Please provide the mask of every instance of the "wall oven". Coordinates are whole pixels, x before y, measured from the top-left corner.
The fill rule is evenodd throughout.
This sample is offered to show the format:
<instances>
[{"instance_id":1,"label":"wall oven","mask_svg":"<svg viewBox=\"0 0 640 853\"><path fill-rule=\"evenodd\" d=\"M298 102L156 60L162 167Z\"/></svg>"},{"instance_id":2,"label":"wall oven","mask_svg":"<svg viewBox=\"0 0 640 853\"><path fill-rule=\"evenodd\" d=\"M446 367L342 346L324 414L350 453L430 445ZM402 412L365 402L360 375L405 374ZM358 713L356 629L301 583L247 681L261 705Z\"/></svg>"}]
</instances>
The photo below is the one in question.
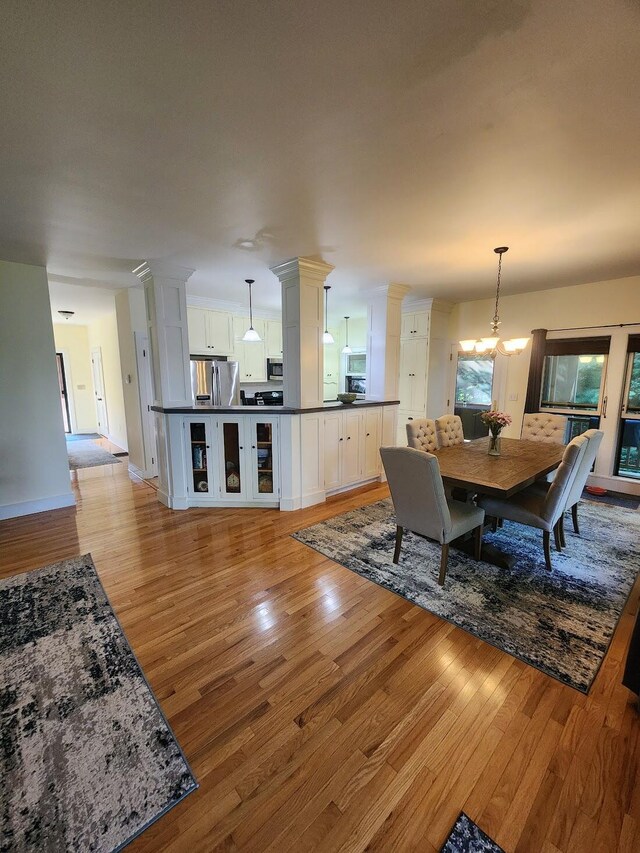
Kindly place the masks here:
<instances>
[{"instance_id":1,"label":"wall oven","mask_svg":"<svg viewBox=\"0 0 640 853\"><path fill-rule=\"evenodd\" d=\"M366 393L366 380L364 376L348 375L345 378L345 391L348 393L356 393L359 398L364 398Z\"/></svg>"}]
</instances>

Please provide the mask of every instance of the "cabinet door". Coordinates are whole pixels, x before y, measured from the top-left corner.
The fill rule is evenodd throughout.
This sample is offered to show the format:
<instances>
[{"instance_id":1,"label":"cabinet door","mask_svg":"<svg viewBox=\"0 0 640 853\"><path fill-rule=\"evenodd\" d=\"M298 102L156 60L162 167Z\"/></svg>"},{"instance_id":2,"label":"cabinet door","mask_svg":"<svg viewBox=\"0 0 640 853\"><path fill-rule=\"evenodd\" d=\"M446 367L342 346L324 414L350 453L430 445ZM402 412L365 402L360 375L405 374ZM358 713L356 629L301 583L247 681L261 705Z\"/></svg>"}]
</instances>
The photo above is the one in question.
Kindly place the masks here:
<instances>
[{"instance_id":1,"label":"cabinet door","mask_svg":"<svg viewBox=\"0 0 640 853\"><path fill-rule=\"evenodd\" d=\"M401 342L400 363L399 390L400 404L403 409L412 409L411 405L413 384L413 372L416 346L414 340L407 340Z\"/></svg>"},{"instance_id":2,"label":"cabinet door","mask_svg":"<svg viewBox=\"0 0 640 853\"><path fill-rule=\"evenodd\" d=\"M343 439L342 430L342 412L332 412L324 415L324 452L325 490L331 491L340 487L341 483L341 464Z\"/></svg>"},{"instance_id":3,"label":"cabinet door","mask_svg":"<svg viewBox=\"0 0 640 853\"><path fill-rule=\"evenodd\" d=\"M227 355L233 351L232 328L232 315L227 312L209 310L207 312L207 342L209 350L216 354Z\"/></svg>"},{"instance_id":4,"label":"cabinet door","mask_svg":"<svg viewBox=\"0 0 640 853\"><path fill-rule=\"evenodd\" d=\"M419 338L427 338L429 329L429 312L418 312L413 315L414 321L413 323L414 337Z\"/></svg>"},{"instance_id":5,"label":"cabinet door","mask_svg":"<svg viewBox=\"0 0 640 853\"><path fill-rule=\"evenodd\" d=\"M248 423L250 452L248 458L251 482L252 497L256 500L272 500L278 497L279 491L279 461L278 430L279 422L277 417L251 417Z\"/></svg>"},{"instance_id":6,"label":"cabinet door","mask_svg":"<svg viewBox=\"0 0 640 853\"><path fill-rule=\"evenodd\" d=\"M265 330L266 352L268 358L282 359L283 354L282 325L281 321L270 320L265 323L266 328Z\"/></svg>"},{"instance_id":7,"label":"cabinet door","mask_svg":"<svg viewBox=\"0 0 640 853\"><path fill-rule=\"evenodd\" d=\"M187 486L189 494L195 496L206 496L213 497L215 493L215 464L212 435L212 423L210 418L192 419L188 418L184 420L185 444L185 451L187 466Z\"/></svg>"},{"instance_id":8,"label":"cabinet door","mask_svg":"<svg viewBox=\"0 0 640 853\"><path fill-rule=\"evenodd\" d=\"M346 485L353 482L357 482L361 477L360 454L361 434L362 430L361 425L362 420L361 415L357 410L350 412L344 412L344 432L342 468L342 483Z\"/></svg>"},{"instance_id":9,"label":"cabinet door","mask_svg":"<svg viewBox=\"0 0 640 853\"><path fill-rule=\"evenodd\" d=\"M428 344L426 339L421 339L411 343L414 349L413 356L413 369L411 403L410 407L413 411L420 412L424 418L426 411L427 377Z\"/></svg>"},{"instance_id":10,"label":"cabinet door","mask_svg":"<svg viewBox=\"0 0 640 853\"><path fill-rule=\"evenodd\" d=\"M416 336L413 334L414 328L414 313L403 313L401 316L401 339L410 339Z\"/></svg>"},{"instance_id":11,"label":"cabinet door","mask_svg":"<svg viewBox=\"0 0 640 853\"><path fill-rule=\"evenodd\" d=\"M210 352L207 345L207 312L202 309L187 307L188 334L190 353L197 354L205 354Z\"/></svg>"},{"instance_id":12,"label":"cabinet door","mask_svg":"<svg viewBox=\"0 0 640 853\"><path fill-rule=\"evenodd\" d=\"M382 411L378 407L365 410L362 414L363 431L362 442L362 466L361 464L363 478L369 478L377 476L380 472L380 466L381 464L379 452L382 421Z\"/></svg>"},{"instance_id":13,"label":"cabinet door","mask_svg":"<svg viewBox=\"0 0 640 853\"><path fill-rule=\"evenodd\" d=\"M323 385L323 401L334 401L337 399L338 387L338 382L330 379L325 378Z\"/></svg>"},{"instance_id":14,"label":"cabinet door","mask_svg":"<svg viewBox=\"0 0 640 853\"><path fill-rule=\"evenodd\" d=\"M243 418L218 418L217 427L217 433L219 449L220 477L220 495L223 500L245 499L248 492L245 482L246 473L245 454L245 441Z\"/></svg>"},{"instance_id":15,"label":"cabinet door","mask_svg":"<svg viewBox=\"0 0 640 853\"><path fill-rule=\"evenodd\" d=\"M243 342L241 346L242 357L239 357L240 367L241 381L254 382L259 382L266 381L266 365L265 346L264 342Z\"/></svg>"}]
</instances>

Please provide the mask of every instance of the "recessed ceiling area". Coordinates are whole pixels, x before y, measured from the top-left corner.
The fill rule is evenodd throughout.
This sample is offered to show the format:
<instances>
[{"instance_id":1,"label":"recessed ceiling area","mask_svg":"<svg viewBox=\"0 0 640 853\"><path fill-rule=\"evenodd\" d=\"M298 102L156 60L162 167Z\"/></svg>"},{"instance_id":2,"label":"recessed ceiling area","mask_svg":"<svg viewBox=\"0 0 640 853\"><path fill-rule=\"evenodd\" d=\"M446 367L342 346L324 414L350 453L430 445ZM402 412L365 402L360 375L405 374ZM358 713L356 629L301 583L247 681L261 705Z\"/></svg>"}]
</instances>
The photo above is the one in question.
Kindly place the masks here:
<instances>
[{"instance_id":1,"label":"recessed ceiling area","mask_svg":"<svg viewBox=\"0 0 640 853\"><path fill-rule=\"evenodd\" d=\"M505 294L640 274L640 159L636 148L640 134L640 11L628 0L565 2L537 0L311 2L280 3L186 0L182 3L80 4L66 0L6 0L0 37L1 67L0 258L45 265L55 281L115 289L136 283L130 271L144 259L164 259L196 269L187 289L193 295L241 302L245 278L255 278L255 307L274 308L279 304L279 285L268 266L294 255L319 256L336 267L329 280L334 312L361 314L367 289L391 282L410 284L414 295L463 300L490 296L495 288L495 245L510 245L502 283Z\"/></svg>"}]
</instances>

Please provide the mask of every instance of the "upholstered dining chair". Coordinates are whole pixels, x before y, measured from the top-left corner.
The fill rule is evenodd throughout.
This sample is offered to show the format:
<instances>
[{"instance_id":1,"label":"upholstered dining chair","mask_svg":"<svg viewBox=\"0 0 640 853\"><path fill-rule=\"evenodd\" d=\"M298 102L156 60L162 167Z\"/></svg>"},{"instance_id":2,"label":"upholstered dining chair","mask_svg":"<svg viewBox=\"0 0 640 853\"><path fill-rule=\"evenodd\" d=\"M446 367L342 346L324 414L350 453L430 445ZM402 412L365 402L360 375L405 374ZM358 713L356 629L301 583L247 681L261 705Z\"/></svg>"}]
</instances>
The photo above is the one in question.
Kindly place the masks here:
<instances>
[{"instance_id":1,"label":"upholstered dining chair","mask_svg":"<svg viewBox=\"0 0 640 853\"><path fill-rule=\"evenodd\" d=\"M444 585L448 562L449 542L471 531L475 531L475 559L481 559L482 534L485 512L477 506L446 498L444 490L437 457L430 453L407 447L381 447L380 452L396 515L397 528L393 563L399 563L404 529L423 537L437 541L441 544L441 558L438 584Z\"/></svg>"},{"instance_id":2,"label":"upholstered dining chair","mask_svg":"<svg viewBox=\"0 0 640 853\"><path fill-rule=\"evenodd\" d=\"M524 415L521 434L521 439L547 443L564 444L564 438L567 422L567 416L542 412L530 413Z\"/></svg>"},{"instance_id":3,"label":"upholstered dining chair","mask_svg":"<svg viewBox=\"0 0 640 853\"><path fill-rule=\"evenodd\" d=\"M506 519L543 530L543 545L546 569L552 570L550 543L550 535L553 530L556 547L560 551L561 536L558 524L565 510L570 492L588 444L588 439L583 436L578 436L567 445L555 478L546 491L541 490L536 483L506 499L487 496L482 497L478 503L490 517Z\"/></svg>"},{"instance_id":4,"label":"upholstered dining chair","mask_svg":"<svg viewBox=\"0 0 640 853\"><path fill-rule=\"evenodd\" d=\"M408 446L415 449L432 453L433 451L438 449L435 423L434 419L417 419L407 422L406 427Z\"/></svg>"},{"instance_id":5,"label":"upholstered dining chair","mask_svg":"<svg viewBox=\"0 0 640 853\"><path fill-rule=\"evenodd\" d=\"M565 547L564 527L563 520L565 510L571 510L574 530L576 534L580 533L577 513L578 505L604 435L603 431L595 429L586 430L582 435L587 441L587 446L568 494L564 509L559 522L560 544ZM549 485L545 483L536 483L536 487L541 491L546 491Z\"/></svg>"},{"instance_id":6,"label":"upholstered dining chair","mask_svg":"<svg viewBox=\"0 0 640 853\"><path fill-rule=\"evenodd\" d=\"M464 436L462 422L460 416L448 414L435 419L435 425L438 447L442 448L464 443Z\"/></svg>"}]
</instances>

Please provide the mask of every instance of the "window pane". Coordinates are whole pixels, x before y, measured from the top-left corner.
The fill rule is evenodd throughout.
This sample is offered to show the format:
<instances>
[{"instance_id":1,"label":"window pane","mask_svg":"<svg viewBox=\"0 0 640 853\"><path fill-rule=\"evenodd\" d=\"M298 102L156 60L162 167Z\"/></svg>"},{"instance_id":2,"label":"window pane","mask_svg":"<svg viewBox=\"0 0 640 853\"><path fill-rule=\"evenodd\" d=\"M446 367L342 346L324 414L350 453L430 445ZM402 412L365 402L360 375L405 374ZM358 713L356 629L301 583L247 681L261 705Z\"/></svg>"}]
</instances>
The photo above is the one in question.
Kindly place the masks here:
<instances>
[{"instance_id":1,"label":"window pane","mask_svg":"<svg viewBox=\"0 0 640 853\"><path fill-rule=\"evenodd\" d=\"M627 411L640 411L640 353L634 353L631 368L631 373L629 391L627 406Z\"/></svg>"},{"instance_id":2,"label":"window pane","mask_svg":"<svg viewBox=\"0 0 640 853\"><path fill-rule=\"evenodd\" d=\"M605 355L570 355L546 356L545 358L541 405L551 407L596 410L599 404L600 389L605 362Z\"/></svg>"},{"instance_id":3,"label":"window pane","mask_svg":"<svg viewBox=\"0 0 640 853\"><path fill-rule=\"evenodd\" d=\"M465 438L472 439L487 435L488 429L478 416L480 412L490 409L492 404L492 386L494 361L486 356L459 354L457 364L456 389L454 413L461 417Z\"/></svg>"},{"instance_id":4,"label":"window pane","mask_svg":"<svg viewBox=\"0 0 640 853\"><path fill-rule=\"evenodd\" d=\"M618 469L616 473L621 476L640 479L640 421L633 419L623 420L622 438L619 457L618 458Z\"/></svg>"},{"instance_id":5,"label":"window pane","mask_svg":"<svg viewBox=\"0 0 640 853\"><path fill-rule=\"evenodd\" d=\"M492 398L493 360L482 356L466 355L458 355L456 383L456 404L475 404L483 406L491 406Z\"/></svg>"}]
</instances>

